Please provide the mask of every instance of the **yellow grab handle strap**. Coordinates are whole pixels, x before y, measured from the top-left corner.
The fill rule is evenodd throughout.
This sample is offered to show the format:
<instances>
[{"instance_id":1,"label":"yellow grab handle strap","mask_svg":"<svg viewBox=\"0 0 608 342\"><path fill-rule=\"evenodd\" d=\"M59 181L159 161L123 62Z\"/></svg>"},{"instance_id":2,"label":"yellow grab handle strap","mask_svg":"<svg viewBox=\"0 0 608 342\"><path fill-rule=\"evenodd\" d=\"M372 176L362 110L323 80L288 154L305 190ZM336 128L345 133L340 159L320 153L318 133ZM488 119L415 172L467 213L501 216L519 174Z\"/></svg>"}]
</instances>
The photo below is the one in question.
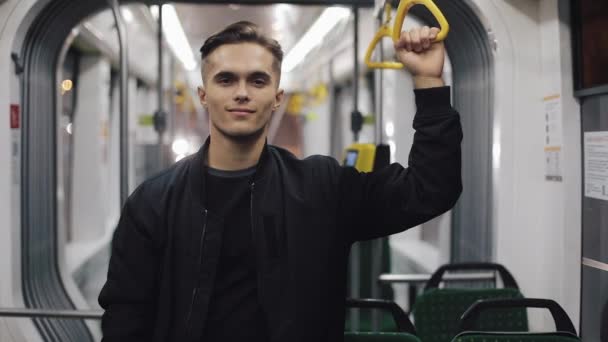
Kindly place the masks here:
<instances>
[{"instance_id":1,"label":"yellow grab handle strap","mask_svg":"<svg viewBox=\"0 0 608 342\"><path fill-rule=\"evenodd\" d=\"M402 0L399 5L393 28L388 27L388 21L390 21L390 5L385 6L385 15L387 18L387 22L381 26L367 48L365 56L365 63L369 68L400 69L404 67L402 63L393 61L372 62L371 58L374 50L383 37L391 37L395 43L400 39L401 31L405 17L412 6L419 4L426 6L435 17L440 25L440 31L433 42L439 42L446 38L449 31L449 24L442 13L432 0Z\"/></svg>"},{"instance_id":2,"label":"yellow grab handle strap","mask_svg":"<svg viewBox=\"0 0 608 342\"><path fill-rule=\"evenodd\" d=\"M402 0L399 5L396 16L392 32L393 41L397 42L400 38L402 28L404 20L410 8L417 4L425 5L434 16L440 25L441 29L437 36L433 41L434 42L442 41L446 38L449 31L449 24L442 13L432 0Z\"/></svg>"},{"instance_id":3,"label":"yellow grab handle strap","mask_svg":"<svg viewBox=\"0 0 608 342\"><path fill-rule=\"evenodd\" d=\"M383 62L373 62L371 59L374 50L376 46L381 40L384 37L392 37L392 30L387 26L383 25L377 32L371 42L366 51L365 57L365 61L366 65L370 68L378 68L399 69L403 68L403 64L399 62L381 61Z\"/></svg>"}]
</instances>

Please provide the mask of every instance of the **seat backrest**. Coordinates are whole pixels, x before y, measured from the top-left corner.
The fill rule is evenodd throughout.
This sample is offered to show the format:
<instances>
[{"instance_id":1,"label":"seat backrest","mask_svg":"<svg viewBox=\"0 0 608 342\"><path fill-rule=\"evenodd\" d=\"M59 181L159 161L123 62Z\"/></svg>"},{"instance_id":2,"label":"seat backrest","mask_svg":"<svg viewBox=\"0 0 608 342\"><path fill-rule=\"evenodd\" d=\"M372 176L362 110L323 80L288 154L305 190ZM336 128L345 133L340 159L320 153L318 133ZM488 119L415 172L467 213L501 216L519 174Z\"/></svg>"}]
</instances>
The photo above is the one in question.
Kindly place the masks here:
<instances>
[{"instance_id":1,"label":"seat backrest","mask_svg":"<svg viewBox=\"0 0 608 342\"><path fill-rule=\"evenodd\" d=\"M486 341L499 342L580 342L580 339L576 336L570 333L565 332L543 333L499 333L477 332L465 332L456 336L453 340L453 342L482 342Z\"/></svg>"},{"instance_id":2,"label":"seat backrest","mask_svg":"<svg viewBox=\"0 0 608 342\"><path fill-rule=\"evenodd\" d=\"M348 332L344 334L344 342L422 342L417 337L411 334L405 333L398 333L376 332Z\"/></svg>"},{"instance_id":3,"label":"seat backrest","mask_svg":"<svg viewBox=\"0 0 608 342\"><path fill-rule=\"evenodd\" d=\"M520 289L516 281L512 274L501 264L485 262L474 262L470 263L459 263L445 264L439 267L431 276L431 277L425 286L425 292L432 289L439 288L440 283L441 283L446 272L463 271L493 271L497 273L502 281L504 288L511 288Z\"/></svg>"},{"instance_id":4,"label":"seat backrest","mask_svg":"<svg viewBox=\"0 0 608 342\"><path fill-rule=\"evenodd\" d=\"M467 309L478 300L483 299L510 298L523 298L519 290L514 288L490 289L439 289L435 288L427 291L417 298L412 311L417 335L423 342L449 342L458 334L460 318ZM528 327L527 313L525 309L516 308L511 310L488 311L477 323L479 330L510 331L526 331Z\"/></svg>"},{"instance_id":5,"label":"seat backrest","mask_svg":"<svg viewBox=\"0 0 608 342\"><path fill-rule=\"evenodd\" d=\"M374 309L388 312L392 315L393 324L388 324L383 318L382 323L382 327L389 326L391 330L381 330L384 331L407 333L414 335L416 334L415 328L407 315L396 303L392 301L368 298L364 299L359 299L347 298L345 301L345 305L347 309L359 308L360 309ZM362 331L360 326L357 330L358 332L367 331L372 331L371 323L366 328ZM349 322L345 321L347 330L350 330Z\"/></svg>"},{"instance_id":6,"label":"seat backrest","mask_svg":"<svg viewBox=\"0 0 608 342\"><path fill-rule=\"evenodd\" d=\"M370 311L363 310L359 312L359 316L358 325L356 331L359 332L371 332L375 331L390 332L398 332L399 330L394 320L391 316L384 312L379 313L379 319L378 326L375 330L372 322L372 316ZM352 324L350 315L347 314L345 318L345 331L353 331Z\"/></svg>"},{"instance_id":7,"label":"seat backrest","mask_svg":"<svg viewBox=\"0 0 608 342\"><path fill-rule=\"evenodd\" d=\"M473 304L462 316L459 329L460 333L453 340L453 342L482 342L486 341L505 342L547 342L551 341L564 342L576 342L580 341L573 324L564 309L556 302L549 299L527 298L514 298L510 299L498 299L480 300ZM477 331L478 325L486 316L489 312L499 310L527 309L528 308L541 308L549 310L554 321L555 325L555 332L508 332L503 329L496 331Z\"/></svg>"}]
</instances>

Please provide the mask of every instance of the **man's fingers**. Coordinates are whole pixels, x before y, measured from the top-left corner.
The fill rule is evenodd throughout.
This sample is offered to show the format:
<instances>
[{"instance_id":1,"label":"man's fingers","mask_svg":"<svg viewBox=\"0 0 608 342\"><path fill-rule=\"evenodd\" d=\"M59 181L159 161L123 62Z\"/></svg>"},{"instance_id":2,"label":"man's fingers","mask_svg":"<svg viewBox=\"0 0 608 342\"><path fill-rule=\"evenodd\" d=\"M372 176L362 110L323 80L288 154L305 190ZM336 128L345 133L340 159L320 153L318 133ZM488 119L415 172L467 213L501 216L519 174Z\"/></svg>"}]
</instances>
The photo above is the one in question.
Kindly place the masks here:
<instances>
[{"instance_id":1,"label":"man's fingers","mask_svg":"<svg viewBox=\"0 0 608 342\"><path fill-rule=\"evenodd\" d=\"M430 29L430 39L433 40L436 38L440 31L440 29L435 27L431 28Z\"/></svg>"},{"instance_id":2,"label":"man's fingers","mask_svg":"<svg viewBox=\"0 0 608 342\"><path fill-rule=\"evenodd\" d=\"M408 51L412 51L412 49L411 38L409 32L405 31L402 31L400 41L401 44L400 45L406 49Z\"/></svg>"},{"instance_id":3,"label":"man's fingers","mask_svg":"<svg viewBox=\"0 0 608 342\"><path fill-rule=\"evenodd\" d=\"M412 43L412 47L414 51L418 52L422 51L422 48L420 34L420 30L418 29L412 29L409 33L411 40Z\"/></svg>"},{"instance_id":4,"label":"man's fingers","mask_svg":"<svg viewBox=\"0 0 608 342\"><path fill-rule=\"evenodd\" d=\"M395 49L404 48L409 51L421 52L428 49L436 38L441 29L438 28L425 26L420 28L416 28L409 31L402 31L400 38L395 44Z\"/></svg>"},{"instance_id":5,"label":"man's fingers","mask_svg":"<svg viewBox=\"0 0 608 342\"><path fill-rule=\"evenodd\" d=\"M423 50L424 49L428 49L431 43L430 34L430 28L427 26L423 26L420 32L420 38Z\"/></svg>"}]
</instances>

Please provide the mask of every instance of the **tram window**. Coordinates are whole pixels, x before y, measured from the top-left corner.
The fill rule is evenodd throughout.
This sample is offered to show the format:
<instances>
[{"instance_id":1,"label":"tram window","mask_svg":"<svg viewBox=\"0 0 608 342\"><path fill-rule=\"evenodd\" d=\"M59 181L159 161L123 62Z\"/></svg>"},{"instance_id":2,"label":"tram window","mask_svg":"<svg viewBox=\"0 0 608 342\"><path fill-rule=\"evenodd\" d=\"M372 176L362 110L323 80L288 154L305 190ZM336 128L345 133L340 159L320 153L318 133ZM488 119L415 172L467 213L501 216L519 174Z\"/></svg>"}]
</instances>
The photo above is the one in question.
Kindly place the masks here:
<instances>
[{"instance_id":1,"label":"tram window","mask_svg":"<svg viewBox=\"0 0 608 342\"><path fill-rule=\"evenodd\" d=\"M578 23L576 30L579 32L574 36L579 42L577 51L575 51L579 58L578 62L579 72L579 82L580 88L589 88L604 85L608 85L608 73L604 72L608 61L608 2L604 1L588 0L581 0L578 5L578 12L575 19Z\"/></svg>"},{"instance_id":2,"label":"tram window","mask_svg":"<svg viewBox=\"0 0 608 342\"><path fill-rule=\"evenodd\" d=\"M350 150L352 151L347 151L347 152L345 160L344 165L350 167L354 167L356 164L357 159L358 155L358 151L356 151Z\"/></svg>"}]
</instances>

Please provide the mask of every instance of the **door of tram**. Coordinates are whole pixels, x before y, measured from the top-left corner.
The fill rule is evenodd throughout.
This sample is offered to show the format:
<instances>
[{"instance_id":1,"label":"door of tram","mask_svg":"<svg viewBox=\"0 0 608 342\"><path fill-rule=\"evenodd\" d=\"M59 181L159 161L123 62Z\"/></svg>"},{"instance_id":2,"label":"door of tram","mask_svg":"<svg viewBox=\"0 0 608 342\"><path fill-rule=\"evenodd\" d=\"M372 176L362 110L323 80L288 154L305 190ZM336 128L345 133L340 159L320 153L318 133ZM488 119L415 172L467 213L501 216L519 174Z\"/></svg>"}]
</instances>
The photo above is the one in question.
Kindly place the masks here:
<instances>
[{"instance_id":1,"label":"door of tram","mask_svg":"<svg viewBox=\"0 0 608 342\"><path fill-rule=\"evenodd\" d=\"M581 313L581 322L580 331L582 339L586 341L608 341L608 228L608 164L608 76L605 67L608 62L608 16L608 3L589 0L585 0L574 4L574 52L576 71L575 77L576 93L581 99L581 113L583 168L582 224Z\"/></svg>"},{"instance_id":2,"label":"door of tram","mask_svg":"<svg viewBox=\"0 0 608 342\"><path fill-rule=\"evenodd\" d=\"M584 157L583 176L583 203L582 243L581 326L581 335L588 341L606 341L608 337L608 285L608 139L608 94L585 97L582 102L583 153ZM600 337L602 328L604 336Z\"/></svg>"}]
</instances>

